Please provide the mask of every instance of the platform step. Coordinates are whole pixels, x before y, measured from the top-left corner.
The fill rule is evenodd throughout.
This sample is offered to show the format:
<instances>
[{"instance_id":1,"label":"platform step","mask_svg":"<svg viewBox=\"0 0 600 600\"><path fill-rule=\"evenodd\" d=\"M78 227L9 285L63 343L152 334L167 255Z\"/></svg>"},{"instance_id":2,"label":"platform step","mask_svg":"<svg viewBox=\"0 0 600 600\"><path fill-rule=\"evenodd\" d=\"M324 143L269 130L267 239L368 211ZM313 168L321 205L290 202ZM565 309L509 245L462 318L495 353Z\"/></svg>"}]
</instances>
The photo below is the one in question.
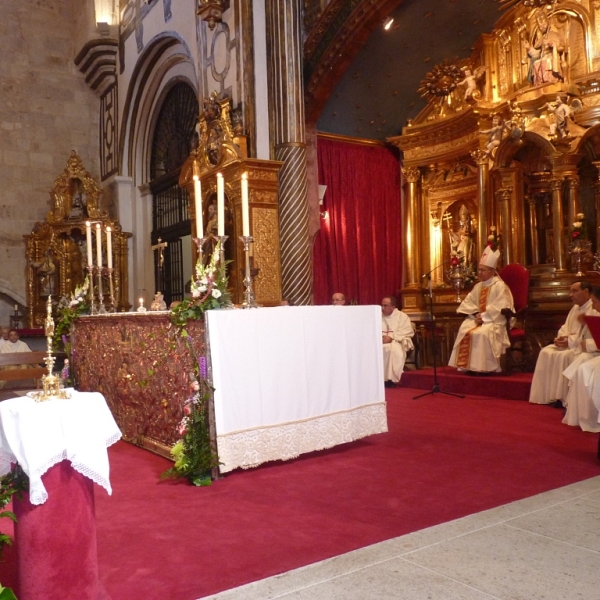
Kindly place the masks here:
<instances>
[{"instance_id":1,"label":"platform step","mask_svg":"<svg viewBox=\"0 0 600 600\"><path fill-rule=\"evenodd\" d=\"M528 400L530 391L533 373L514 373L510 375L499 374L487 375L473 375L461 372L451 367L442 367L437 369L437 378L440 391L515 400ZM435 382L433 368L424 369L404 372L399 385L408 388L428 390L432 390Z\"/></svg>"}]
</instances>

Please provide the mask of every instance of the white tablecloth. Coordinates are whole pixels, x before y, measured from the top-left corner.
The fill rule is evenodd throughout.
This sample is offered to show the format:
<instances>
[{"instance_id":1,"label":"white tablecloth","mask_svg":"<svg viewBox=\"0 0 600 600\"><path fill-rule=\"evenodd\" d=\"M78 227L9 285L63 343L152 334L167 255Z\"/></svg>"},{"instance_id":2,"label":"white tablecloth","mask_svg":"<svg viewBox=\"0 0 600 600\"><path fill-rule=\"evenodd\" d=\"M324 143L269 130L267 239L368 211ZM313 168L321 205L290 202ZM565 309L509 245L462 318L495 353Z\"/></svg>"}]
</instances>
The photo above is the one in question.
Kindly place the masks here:
<instances>
[{"instance_id":1,"label":"white tablecloth","mask_svg":"<svg viewBox=\"0 0 600 600\"><path fill-rule=\"evenodd\" d=\"M30 500L32 504L43 504L49 496L40 478L48 469L63 460L69 460L73 468L103 487L111 494L107 448L121 438L121 433L101 393L83 393L71 391L71 398L67 400L55 399L38 403L26 396L0 402L0 476L8 473L13 462L18 462L30 479Z\"/></svg>"},{"instance_id":2,"label":"white tablecloth","mask_svg":"<svg viewBox=\"0 0 600 600\"><path fill-rule=\"evenodd\" d=\"M381 342L381 309L377 306L315 306L309 307L281 307L244 310L219 310L207 312L215 403L218 450L223 472L239 467L251 467L270 460L293 458L303 453L330 447L387 430Z\"/></svg>"}]
</instances>

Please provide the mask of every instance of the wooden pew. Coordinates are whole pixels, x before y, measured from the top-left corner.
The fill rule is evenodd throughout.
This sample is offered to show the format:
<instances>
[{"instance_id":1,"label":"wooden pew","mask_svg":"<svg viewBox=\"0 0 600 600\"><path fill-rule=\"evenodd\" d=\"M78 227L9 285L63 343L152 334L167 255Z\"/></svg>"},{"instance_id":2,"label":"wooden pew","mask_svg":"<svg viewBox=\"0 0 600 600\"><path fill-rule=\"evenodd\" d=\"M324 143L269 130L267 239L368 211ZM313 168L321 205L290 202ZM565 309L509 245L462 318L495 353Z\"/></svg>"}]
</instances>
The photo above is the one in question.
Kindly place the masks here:
<instances>
[{"instance_id":1,"label":"wooden pew","mask_svg":"<svg viewBox=\"0 0 600 600\"><path fill-rule=\"evenodd\" d=\"M44 352L19 352L17 353L6 353L0 354L0 367L12 365L28 365L28 368L6 369L0 369L0 381L36 380L36 388L42 376L47 374L47 369L44 365L43 360L47 354Z\"/></svg>"}]
</instances>

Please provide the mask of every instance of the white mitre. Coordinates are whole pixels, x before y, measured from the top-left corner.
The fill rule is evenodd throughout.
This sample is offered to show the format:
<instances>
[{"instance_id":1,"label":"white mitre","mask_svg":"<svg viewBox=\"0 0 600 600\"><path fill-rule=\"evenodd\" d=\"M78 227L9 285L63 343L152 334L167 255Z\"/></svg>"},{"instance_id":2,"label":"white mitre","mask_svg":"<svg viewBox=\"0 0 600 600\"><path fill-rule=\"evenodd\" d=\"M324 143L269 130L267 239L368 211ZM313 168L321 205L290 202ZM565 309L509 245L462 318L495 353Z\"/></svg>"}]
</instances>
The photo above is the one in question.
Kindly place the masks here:
<instances>
[{"instance_id":1,"label":"white mitre","mask_svg":"<svg viewBox=\"0 0 600 600\"><path fill-rule=\"evenodd\" d=\"M486 246L486 247L478 264L495 269L496 269L497 264L500 257L500 250L493 251L490 246Z\"/></svg>"}]
</instances>

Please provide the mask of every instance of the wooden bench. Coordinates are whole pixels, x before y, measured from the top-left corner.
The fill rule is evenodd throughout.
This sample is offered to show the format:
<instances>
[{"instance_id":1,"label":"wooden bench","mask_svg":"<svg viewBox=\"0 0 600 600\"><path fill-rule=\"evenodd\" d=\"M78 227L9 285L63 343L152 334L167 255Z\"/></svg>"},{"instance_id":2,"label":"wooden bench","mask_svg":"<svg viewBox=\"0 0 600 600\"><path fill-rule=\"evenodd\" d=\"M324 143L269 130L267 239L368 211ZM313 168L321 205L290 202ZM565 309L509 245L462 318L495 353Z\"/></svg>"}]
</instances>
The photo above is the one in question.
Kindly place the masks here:
<instances>
[{"instance_id":1,"label":"wooden bench","mask_svg":"<svg viewBox=\"0 0 600 600\"><path fill-rule=\"evenodd\" d=\"M43 375L47 374L47 369L44 365L43 359L47 354L44 352L20 352L16 353L4 353L0 354L0 367L16 365L27 365L27 368L22 368L6 369L0 368L0 381L36 380L36 385L39 385L39 381Z\"/></svg>"}]
</instances>

